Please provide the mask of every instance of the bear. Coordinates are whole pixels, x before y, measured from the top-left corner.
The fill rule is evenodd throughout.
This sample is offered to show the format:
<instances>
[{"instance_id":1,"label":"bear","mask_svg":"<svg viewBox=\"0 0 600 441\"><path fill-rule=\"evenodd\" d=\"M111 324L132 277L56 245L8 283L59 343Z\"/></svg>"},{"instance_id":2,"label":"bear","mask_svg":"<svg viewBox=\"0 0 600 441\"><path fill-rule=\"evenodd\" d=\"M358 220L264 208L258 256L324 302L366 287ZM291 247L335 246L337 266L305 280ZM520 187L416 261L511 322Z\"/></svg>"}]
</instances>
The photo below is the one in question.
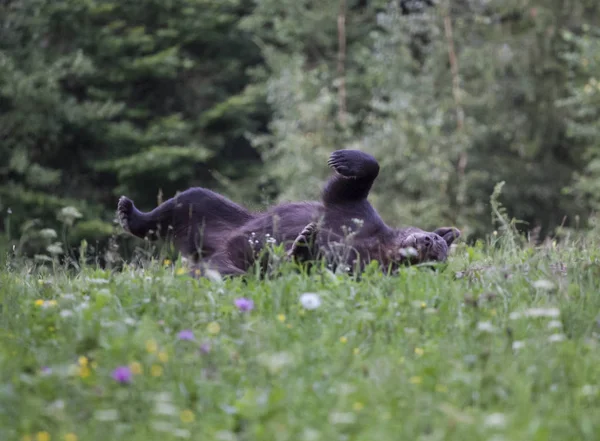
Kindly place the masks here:
<instances>
[{"instance_id":1,"label":"bear","mask_svg":"<svg viewBox=\"0 0 600 441\"><path fill-rule=\"evenodd\" d=\"M204 275L207 269L215 270L224 276L244 275L255 264L260 253L268 244L283 244L288 258L300 262L308 263L324 259L332 269L343 265L345 271L360 273L370 261L376 260L381 267L393 272L402 266L428 262L442 262L447 259L449 247L461 234L456 227L441 227L431 232L414 227L394 228L387 225L367 199L371 188L379 173L380 166L374 157L360 150L341 149L331 153L327 164L334 172L323 189L320 201L287 202L276 205L263 212L253 212L206 188L193 187L164 202L150 212L140 212L131 199L121 195L117 207L117 217L124 231L139 238L171 240L182 255L191 259L197 274Z\"/></svg>"}]
</instances>

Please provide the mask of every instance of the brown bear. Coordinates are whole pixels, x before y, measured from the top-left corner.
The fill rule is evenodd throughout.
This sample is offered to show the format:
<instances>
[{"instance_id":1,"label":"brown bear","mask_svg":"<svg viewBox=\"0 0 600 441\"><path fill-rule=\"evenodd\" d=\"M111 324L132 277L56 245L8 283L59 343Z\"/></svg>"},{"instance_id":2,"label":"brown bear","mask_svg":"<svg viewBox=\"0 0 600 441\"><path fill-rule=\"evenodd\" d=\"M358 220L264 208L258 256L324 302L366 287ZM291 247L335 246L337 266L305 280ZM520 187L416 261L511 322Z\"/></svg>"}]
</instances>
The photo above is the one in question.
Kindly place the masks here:
<instances>
[{"instance_id":1,"label":"brown bear","mask_svg":"<svg viewBox=\"0 0 600 441\"><path fill-rule=\"evenodd\" d=\"M449 247L460 234L458 228L444 227L428 232L415 227L395 228L387 226L367 199L373 183L379 173L379 163L370 155L358 150L338 150L331 153L328 164L336 172L327 182L320 202L310 201L278 204L265 212L252 212L220 195L205 188L191 188L166 201L148 213L139 212L131 200L123 195L118 202L117 215L124 230L136 237L154 239L161 237L172 241L183 255L192 259L197 267L210 268L224 275L242 275L254 264L261 250L269 243L283 244L289 257L299 261L310 261L325 259L332 267L343 265L347 271L355 270L359 272L372 260L376 260L384 269L395 270L402 265L432 261L443 262L447 258Z\"/></svg>"}]
</instances>

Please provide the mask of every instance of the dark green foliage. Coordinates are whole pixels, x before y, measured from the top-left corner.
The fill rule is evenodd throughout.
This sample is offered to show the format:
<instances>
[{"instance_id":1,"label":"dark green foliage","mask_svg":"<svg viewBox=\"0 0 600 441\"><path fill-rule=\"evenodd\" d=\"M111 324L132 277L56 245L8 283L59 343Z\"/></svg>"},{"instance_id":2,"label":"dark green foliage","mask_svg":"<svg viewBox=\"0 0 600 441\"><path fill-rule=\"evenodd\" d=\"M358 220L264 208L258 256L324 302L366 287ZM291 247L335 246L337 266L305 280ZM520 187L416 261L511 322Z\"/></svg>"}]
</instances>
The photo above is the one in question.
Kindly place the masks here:
<instances>
[{"instance_id":1,"label":"dark green foliage","mask_svg":"<svg viewBox=\"0 0 600 441\"><path fill-rule=\"evenodd\" d=\"M268 201L317 197L328 172L326 161L330 151L344 147L364 149L375 155L383 166L371 198L388 223L429 228L441 224L456 224L467 237L480 237L491 228L489 198L497 182L506 182L499 197L509 216L525 221L518 228L539 230L542 235L554 233L559 225L584 226L600 205L599 61L600 41L598 3L593 0L563 1L389 1L187 0L122 2L94 0L13 0L0 3L0 226L6 240L21 237L26 221L38 219L38 228L51 227L60 231L59 210L74 206L83 216L67 229L74 244L84 238L105 243L112 230L116 199L126 193L144 210L192 185L208 186L254 208Z\"/></svg>"},{"instance_id":2,"label":"dark green foliage","mask_svg":"<svg viewBox=\"0 0 600 441\"><path fill-rule=\"evenodd\" d=\"M13 226L18 227L26 219L36 216L50 222L64 205L78 206L88 221L102 219L110 225L117 197L122 194L133 196L141 207L152 208L160 191L168 197L192 184L225 188L219 183L246 179L254 175L258 158L243 135L248 131L259 132L266 122L266 107L259 91L248 89L247 69L261 61L259 50L238 26L238 21L248 10L243 1L212 2L208 1L121 2L60 0L4 2L0 12L3 22L0 38L0 131L3 141L0 148L1 206L12 210ZM251 196L254 189L243 185L235 193L230 185L227 189L232 197ZM108 227L98 224L97 233L106 233Z\"/></svg>"}]
</instances>

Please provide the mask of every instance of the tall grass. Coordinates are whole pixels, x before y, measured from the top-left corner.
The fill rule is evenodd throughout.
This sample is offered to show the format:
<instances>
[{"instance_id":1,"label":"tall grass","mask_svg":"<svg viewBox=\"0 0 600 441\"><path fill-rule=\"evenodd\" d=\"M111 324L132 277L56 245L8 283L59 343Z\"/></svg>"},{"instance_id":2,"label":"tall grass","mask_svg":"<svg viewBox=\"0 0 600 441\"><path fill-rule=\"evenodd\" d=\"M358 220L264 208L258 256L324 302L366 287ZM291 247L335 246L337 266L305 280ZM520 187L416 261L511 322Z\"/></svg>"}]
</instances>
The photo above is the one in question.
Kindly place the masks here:
<instances>
[{"instance_id":1,"label":"tall grass","mask_svg":"<svg viewBox=\"0 0 600 441\"><path fill-rule=\"evenodd\" d=\"M148 261L141 267L110 271L81 263L78 273L56 267L43 273L11 262L0 274L0 440L309 440L596 440L600 431L600 251L595 240L566 240L559 245L527 246L502 233L474 246L458 245L446 265L432 271L428 268L405 268L397 277L383 276L372 267L360 280L320 270L307 276L284 264L281 276L265 279L193 280L178 262ZM315 293L308 304L303 293Z\"/></svg>"}]
</instances>

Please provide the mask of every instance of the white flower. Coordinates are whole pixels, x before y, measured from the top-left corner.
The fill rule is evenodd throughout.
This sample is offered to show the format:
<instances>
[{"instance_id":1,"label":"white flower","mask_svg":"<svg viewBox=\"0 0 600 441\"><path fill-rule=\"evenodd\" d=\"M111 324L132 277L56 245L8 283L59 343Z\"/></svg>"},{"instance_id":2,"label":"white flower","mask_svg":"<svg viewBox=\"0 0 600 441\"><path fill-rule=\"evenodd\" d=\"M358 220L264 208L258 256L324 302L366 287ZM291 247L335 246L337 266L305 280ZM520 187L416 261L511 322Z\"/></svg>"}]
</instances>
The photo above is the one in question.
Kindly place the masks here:
<instances>
[{"instance_id":1,"label":"white flower","mask_svg":"<svg viewBox=\"0 0 600 441\"><path fill-rule=\"evenodd\" d=\"M557 333L549 336L548 341L551 342L559 342L565 340L565 335L563 334Z\"/></svg>"},{"instance_id":2,"label":"white flower","mask_svg":"<svg viewBox=\"0 0 600 441\"><path fill-rule=\"evenodd\" d=\"M557 308L531 308L521 312L512 312L509 317L514 320L514 319L518 319L522 317L532 317L536 318L539 317L543 317L556 318L560 316L560 310Z\"/></svg>"},{"instance_id":3,"label":"white flower","mask_svg":"<svg viewBox=\"0 0 600 441\"><path fill-rule=\"evenodd\" d=\"M523 348L525 345L526 344L522 341L514 341L512 344L512 348L513 350L517 350Z\"/></svg>"},{"instance_id":4,"label":"white flower","mask_svg":"<svg viewBox=\"0 0 600 441\"><path fill-rule=\"evenodd\" d=\"M562 328L562 322L557 320L552 320L554 321L550 321L547 326L549 330L550 329L557 328Z\"/></svg>"},{"instance_id":5,"label":"white flower","mask_svg":"<svg viewBox=\"0 0 600 441\"><path fill-rule=\"evenodd\" d=\"M506 423L506 419L504 414L500 413L493 413L486 416L484 421L484 425L488 427L503 427Z\"/></svg>"},{"instance_id":6,"label":"white flower","mask_svg":"<svg viewBox=\"0 0 600 441\"><path fill-rule=\"evenodd\" d=\"M318 294L314 293L303 293L300 297L300 302L305 309L309 310L313 310L318 308L321 304L321 300Z\"/></svg>"},{"instance_id":7,"label":"white flower","mask_svg":"<svg viewBox=\"0 0 600 441\"><path fill-rule=\"evenodd\" d=\"M554 289L554 285L551 281L543 279L533 282L533 286L538 289L549 291L553 290Z\"/></svg>"},{"instance_id":8,"label":"white flower","mask_svg":"<svg viewBox=\"0 0 600 441\"><path fill-rule=\"evenodd\" d=\"M486 321L487 322L478 322L477 327L477 328L479 331L492 333L495 332L495 328L490 322Z\"/></svg>"}]
</instances>

